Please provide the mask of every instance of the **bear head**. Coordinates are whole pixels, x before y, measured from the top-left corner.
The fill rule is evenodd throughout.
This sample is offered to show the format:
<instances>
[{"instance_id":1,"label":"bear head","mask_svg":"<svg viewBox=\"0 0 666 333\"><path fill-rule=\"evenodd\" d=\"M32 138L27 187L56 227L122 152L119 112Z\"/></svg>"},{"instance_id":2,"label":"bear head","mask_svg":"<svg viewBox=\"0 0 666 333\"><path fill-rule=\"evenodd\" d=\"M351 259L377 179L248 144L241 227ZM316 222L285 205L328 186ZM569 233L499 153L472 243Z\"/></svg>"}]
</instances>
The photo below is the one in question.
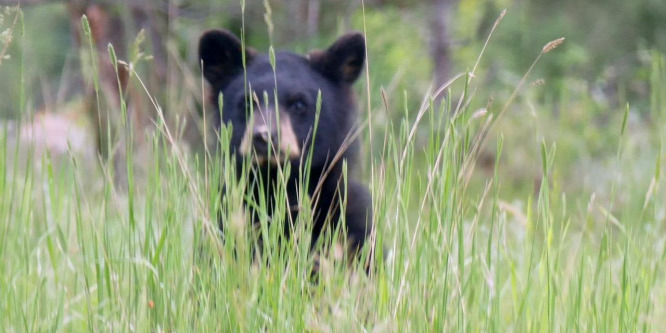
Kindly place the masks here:
<instances>
[{"instance_id":1,"label":"bear head","mask_svg":"<svg viewBox=\"0 0 666 333\"><path fill-rule=\"evenodd\" d=\"M260 165L288 160L298 166L306 154L313 150L312 167L323 167L337 154L349 161L356 156L356 145L350 140L356 117L356 105L351 86L359 77L365 61L365 42L362 34L356 32L345 34L324 51L313 51L305 56L287 52L276 52L273 58L266 54L259 54L251 48L245 47L236 36L226 30L209 30L202 35L199 45L199 55L204 76L212 88L211 100L219 112L218 124L231 125L231 148L234 153L243 156L251 155L254 162Z\"/></svg>"}]
</instances>

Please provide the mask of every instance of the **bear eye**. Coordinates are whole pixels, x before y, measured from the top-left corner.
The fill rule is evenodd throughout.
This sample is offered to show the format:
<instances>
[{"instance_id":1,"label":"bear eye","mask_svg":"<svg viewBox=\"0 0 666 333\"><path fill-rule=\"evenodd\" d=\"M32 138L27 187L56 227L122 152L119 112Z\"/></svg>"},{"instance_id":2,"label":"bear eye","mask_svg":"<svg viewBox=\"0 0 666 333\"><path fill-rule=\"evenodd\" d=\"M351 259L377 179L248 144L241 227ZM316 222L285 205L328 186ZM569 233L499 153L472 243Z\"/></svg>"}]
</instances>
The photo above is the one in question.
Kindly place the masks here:
<instances>
[{"instance_id":1,"label":"bear eye","mask_svg":"<svg viewBox=\"0 0 666 333\"><path fill-rule=\"evenodd\" d=\"M302 113L306 111L307 107L307 104L303 95L298 94L290 98L287 104L287 107L292 110L298 113Z\"/></svg>"}]
</instances>

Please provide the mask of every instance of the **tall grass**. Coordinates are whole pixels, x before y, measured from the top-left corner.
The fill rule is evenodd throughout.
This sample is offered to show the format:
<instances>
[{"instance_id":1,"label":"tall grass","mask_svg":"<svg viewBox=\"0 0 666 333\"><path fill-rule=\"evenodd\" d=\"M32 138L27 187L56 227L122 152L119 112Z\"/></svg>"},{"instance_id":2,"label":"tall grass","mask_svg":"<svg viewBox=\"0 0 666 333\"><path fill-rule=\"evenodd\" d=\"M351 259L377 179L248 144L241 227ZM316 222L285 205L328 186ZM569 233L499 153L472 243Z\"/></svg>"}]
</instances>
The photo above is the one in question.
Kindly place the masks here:
<instances>
[{"instance_id":1,"label":"tall grass","mask_svg":"<svg viewBox=\"0 0 666 333\"><path fill-rule=\"evenodd\" d=\"M188 154L179 146L178 135L163 118L162 107L155 101L157 133L150 140L151 163L141 187L132 176L132 158L127 158L128 191L119 191L107 174L112 166L103 163L97 175L85 173L76 154L56 165L49 155L29 157L23 168L15 157L22 148L4 131L0 141L0 325L3 331L325 331L660 331L666 324L666 286L662 264L666 255L661 152L655 156L650 185L620 181L633 160L624 148L633 130L627 125L628 107L620 123L612 123L609 130L618 132L619 141L607 143L617 147L609 202L561 190L570 179L561 179L555 167L558 156L557 142L539 141L539 154L533 157L540 166L538 189L516 194L522 201L508 201L501 196L503 160L511 157L513 147L505 145L511 133L496 133L497 124L523 90L520 84L505 105L476 111L470 108L476 80L466 72L456 79L465 81L462 92L446 87L424 96L420 110L404 109L405 117L400 123L387 122L383 137L372 136L375 158L370 158L370 179L379 259L376 270L366 274L331 256L322 258L322 275L314 282L310 274L313 260L309 250L309 197L301 196L299 221L282 221L283 214L267 215L267 201L248 202L243 189L250 185L234 176L235 163L227 150L230 128L222 127L218 136L220 144L201 157ZM652 110L655 123L650 132L662 152L666 78L665 56L655 53L651 72ZM483 174L476 167L481 149L491 135L497 135L492 171ZM247 227L246 204L254 205L261 223L257 232ZM615 193L640 194L641 208L619 202ZM280 241L283 223L293 223L297 231L290 241ZM263 234L265 251L255 260L256 232ZM274 199L279 209L287 209L286 194L280 191ZM368 126L377 126L370 115L383 109L369 104ZM218 215L227 222L221 236L217 230ZM444 94L444 103L435 107L436 94ZM571 212L571 200L584 209ZM284 174L305 171L284 169ZM371 90L369 81L366 94L380 93Z\"/></svg>"}]
</instances>

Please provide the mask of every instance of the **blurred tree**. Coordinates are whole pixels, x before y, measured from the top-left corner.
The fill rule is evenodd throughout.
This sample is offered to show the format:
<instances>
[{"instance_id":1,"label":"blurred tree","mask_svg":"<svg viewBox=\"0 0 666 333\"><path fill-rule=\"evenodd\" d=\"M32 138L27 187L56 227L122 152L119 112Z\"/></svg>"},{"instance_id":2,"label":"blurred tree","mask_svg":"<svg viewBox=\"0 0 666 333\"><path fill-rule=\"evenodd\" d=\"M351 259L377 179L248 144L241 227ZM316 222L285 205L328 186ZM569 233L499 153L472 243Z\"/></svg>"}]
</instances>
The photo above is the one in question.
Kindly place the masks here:
<instances>
[{"instance_id":1,"label":"blurred tree","mask_svg":"<svg viewBox=\"0 0 666 333\"><path fill-rule=\"evenodd\" d=\"M117 57L129 63L138 62L142 57L137 45L142 38L140 34L132 44L136 31L144 31L149 36L152 55L152 65L145 78L151 87L161 87L167 76L167 63L165 45L162 38L169 35L168 26L168 15L159 15L169 11L163 6L166 2L156 4L143 0L129 0L118 2L79 0L73 0L67 2L70 18L71 28L81 52L94 66L84 71L89 74L86 81L84 96L85 104L90 114L99 152L102 157L110 160L114 167L114 182L122 189L126 183L127 150L131 147L146 145L144 132L152 125L151 119L155 119L154 109L149 105L142 92L132 87L130 79L131 73L135 65L113 64L108 48L111 44ZM87 37L83 30L80 18L85 15L89 23L92 48L88 45ZM128 138L123 129L127 123L132 132L132 137ZM93 75L97 75L98 88L93 85ZM155 97L160 98L160 93L155 93ZM163 89L154 89L158 92Z\"/></svg>"},{"instance_id":2,"label":"blurred tree","mask_svg":"<svg viewBox=\"0 0 666 333\"><path fill-rule=\"evenodd\" d=\"M154 108L149 104L143 92L133 87L130 81L130 66L120 66L116 69L109 55L108 45L112 45L117 58L132 64L132 70L138 70L136 62L150 58L151 65L147 71L141 75L154 97L164 106L164 84L167 78L168 65L165 39L170 35L169 22L177 12L173 11L169 1L127 0L118 1L76 0L62 1L30 0L27 5L33 6L48 4L48 6L59 5L66 10L69 20L70 32L74 46L58 44L59 52L63 54L71 47L80 51L82 68L81 69L82 78L74 78L75 94L82 95L83 107L90 117L98 153L104 158L111 160L116 167L114 174L117 185L125 184L125 161L128 139L121 126L128 121L132 126L133 132L132 144L143 145L144 131L152 125ZM90 44L80 21L85 14L90 27ZM139 47L148 49L149 57L143 55ZM143 35L147 36L147 41L143 41ZM128 116L124 118L123 110Z\"/></svg>"},{"instance_id":3,"label":"blurred tree","mask_svg":"<svg viewBox=\"0 0 666 333\"><path fill-rule=\"evenodd\" d=\"M451 77L452 65L452 58L451 41L452 35L450 29L451 13L454 9L455 4L458 0L432 0L432 16L430 22L430 29L432 34L431 45L431 51L434 67L433 79L434 83L437 88L443 85Z\"/></svg>"}]
</instances>

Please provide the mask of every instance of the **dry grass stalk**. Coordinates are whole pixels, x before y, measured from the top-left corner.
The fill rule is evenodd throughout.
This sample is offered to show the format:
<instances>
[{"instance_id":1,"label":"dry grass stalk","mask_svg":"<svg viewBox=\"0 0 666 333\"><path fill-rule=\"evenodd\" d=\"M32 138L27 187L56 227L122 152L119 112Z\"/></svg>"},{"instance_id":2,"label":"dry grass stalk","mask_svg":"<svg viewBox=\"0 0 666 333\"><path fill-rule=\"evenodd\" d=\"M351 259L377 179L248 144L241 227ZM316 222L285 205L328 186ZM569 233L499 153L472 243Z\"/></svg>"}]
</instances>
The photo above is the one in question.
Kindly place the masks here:
<instances>
[{"instance_id":1,"label":"dry grass stalk","mask_svg":"<svg viewBox=\"0 0 666 333\"><path fill-rule=\"evenodd\" d=\"M564 37L556 39L552 41L551 41L544 46L542 50L542 54L544 54L554 49L563 43L565 39Z\"/></svg>"}]
</instances>

